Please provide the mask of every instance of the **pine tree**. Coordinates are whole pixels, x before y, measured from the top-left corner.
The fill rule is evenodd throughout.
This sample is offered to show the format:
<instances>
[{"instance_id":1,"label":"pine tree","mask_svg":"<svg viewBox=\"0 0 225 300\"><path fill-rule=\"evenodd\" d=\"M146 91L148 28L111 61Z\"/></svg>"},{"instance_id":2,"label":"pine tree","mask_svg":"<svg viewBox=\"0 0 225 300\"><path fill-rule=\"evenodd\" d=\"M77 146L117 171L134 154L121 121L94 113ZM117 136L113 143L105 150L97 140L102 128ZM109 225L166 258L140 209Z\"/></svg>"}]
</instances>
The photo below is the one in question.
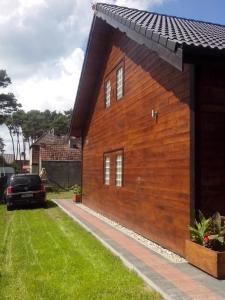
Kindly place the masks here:
<instances>
[{"instance_id":1,"label":"pine tree","mask_svg":"<svg viewBox=\"0 0 225 300\"><path fill-rule=\"evenodd\" d=\"M13 112L18 110L19 107L21 107L21 104L19 104L13 93L0 93L0 124L3 124L5 120L5 118ZM4 70L0 70L0 88L6 88L10 83L11 85L11 80L6 71Z\"/></svg>"}]
</instances>

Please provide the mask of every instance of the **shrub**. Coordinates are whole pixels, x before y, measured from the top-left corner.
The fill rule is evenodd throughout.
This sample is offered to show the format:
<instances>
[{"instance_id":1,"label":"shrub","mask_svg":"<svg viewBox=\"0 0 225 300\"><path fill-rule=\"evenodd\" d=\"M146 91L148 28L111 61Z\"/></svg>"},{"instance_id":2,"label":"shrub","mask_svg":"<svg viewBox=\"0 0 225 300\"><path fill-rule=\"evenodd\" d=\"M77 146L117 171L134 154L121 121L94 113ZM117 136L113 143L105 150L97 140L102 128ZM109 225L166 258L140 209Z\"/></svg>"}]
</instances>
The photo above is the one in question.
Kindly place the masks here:
<instances>
[{"instance_id":1,"label":"shrub","mask_svg":"<svg viewBox=\"0 0 225 300\"><path fill-rule=\"evenodd\" d=\"M71 189L75 195L81 195L81 186L77 184L75 185L71 188Z\"/></svg>"}]
</instances>

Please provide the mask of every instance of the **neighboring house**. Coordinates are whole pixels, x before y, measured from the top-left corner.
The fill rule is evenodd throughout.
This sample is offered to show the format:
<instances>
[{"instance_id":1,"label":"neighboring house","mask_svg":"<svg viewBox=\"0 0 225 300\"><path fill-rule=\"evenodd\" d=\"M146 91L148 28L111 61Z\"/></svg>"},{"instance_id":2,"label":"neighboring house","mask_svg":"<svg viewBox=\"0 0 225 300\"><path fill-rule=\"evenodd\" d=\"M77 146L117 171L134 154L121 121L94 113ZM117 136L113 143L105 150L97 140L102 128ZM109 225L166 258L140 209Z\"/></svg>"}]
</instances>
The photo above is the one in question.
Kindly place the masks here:
<instances>
[{"instance_id":1,"label":"neighboring house","mask_svg":"<svg viewBox=\"0 0 225 300\"><path fill-rule=\"evenodd\" d=\"M83 138L82 169L83 203L169 249L183 255L185 239L189 238L188 227L200 208L207 216L218 210L225 215L225 37L225 26L168 16L105 4L96 4L94 16L86 54L74 108L70 131L72 135Z\"/></svg>"},{"instance_id":2,"label":"neighboring house","mask_svg":"<svg viewBox=\"0 0 225 300\"><path fill-rule=\"evenodd\" d=\"M68 137L64 136L56 136L53 134L46 133L35 142L31 145L30 162L30 167L31 173L35 173L40 174L41 169L45 167L47 174L50 183L62 186L63 187L69 187L75 184L80 184L80 177L81 155L81 144L80 139L75 139L71 138L68 142Z\"/></svg>"}]
</instances>

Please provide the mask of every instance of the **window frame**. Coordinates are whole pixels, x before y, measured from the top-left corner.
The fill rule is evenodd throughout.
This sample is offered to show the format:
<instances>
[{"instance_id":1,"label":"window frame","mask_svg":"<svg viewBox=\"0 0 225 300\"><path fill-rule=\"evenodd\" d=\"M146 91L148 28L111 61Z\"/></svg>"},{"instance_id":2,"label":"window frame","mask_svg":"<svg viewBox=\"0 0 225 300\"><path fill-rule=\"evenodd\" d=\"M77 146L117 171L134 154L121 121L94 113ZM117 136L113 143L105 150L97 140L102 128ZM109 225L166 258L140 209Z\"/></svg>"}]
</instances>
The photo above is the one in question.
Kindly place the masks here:
<instances>
[{"instance_id":1,"label":"window frame","mask_svg":"<svg viewBox=\"0 0 225 300\"><path fill-rule=\"evenodd\" d=\"M125 94L125 57L122 57L114 66L110 71L105 74L104 79L103 86L104 84L104 97L103 95L104 108L106 109L112 106L114 103L115 102L122 100ZM123 72L122 85L122 95L118 100L117 95L117 73L120 68L122 68ZM106 106L106 85L107 81L110 81L111 86L110 97L110 105L108 106Z\"/></svg>"},{"instance_id":2,"label":"window frame","mask_svg":"<svg viewBox=\"0 0 225 300\"><path fill-rule=\"evenodd\" d=\"M124 80L125 76L124 72L125 74L124 69L124 64L122 61L116 68L116 92L115 90L116 97L116 101L118 101L122 100L122 99L124 96ZM121 97L118 98L118 74L121 69L122 69L122 93Z\"/></svg>"},{"instance_id":3,"label":"window frame","mask_svg":"<svg viewBox=\"0 0 225 300\"><path fill-rule=\"evenodd\" d=\"M111 106L112 94L112 86L110 78L106 78L108 79L105 79L104 86L104 104L105 108L109 108ZM107 86L108 82L110 86L109 97L109 103L107 106Z\"/></svg>"},{"instance_id":4,"label":"window frame","mask_svg":"<svg viewBox=\"0 0 225 300\"><path fill-rule=\"evenodd\" d=\"M103 184L106 186L110 186L110 182L111 180L110 181L111 169L111 158L109 154L108 153L104 153L103 158ZM106 175L107 175L106 172L107 168L106 167L106 160L109 159L109 169L108 175L109 177L107 182Z\"/></svg>"},{"instance_id":5,"label":"window frame","mask_svg":"<svg viewBox=\"0 0 225 300\"><path fill-rule=\"evenodd\" d=\"M120 149L117 149L109 151L103 153L103 184L105 187L109 187L110 186L116 188L120 188L124 186L124 149L118 148ZM117 164L116 160L118 155L121 155L122 159L121 168L121 185L117 185L117 180L116 171L117 169L116 164ZM105 177L105 169L106 171L105 165L105 161L107 157L108 157L110 161L109 176L109 182L110 183L106 184Z\"/></svg>"},{"instance_id":6,"label":"window frame","mask_svg":"<svg viewBox=\"0 0 225 300\"><path fill-rule=\"evenodd\" d=\"M122 149L121 151L117 151L115 154L115 185L118 189L119 188L123 187L123 183L124 167L124 157ZM120 181L120 185L116 184L118 183L117 174L117 160L118 156L121 156L121 168Z\"/></svg>"}]
</instances>

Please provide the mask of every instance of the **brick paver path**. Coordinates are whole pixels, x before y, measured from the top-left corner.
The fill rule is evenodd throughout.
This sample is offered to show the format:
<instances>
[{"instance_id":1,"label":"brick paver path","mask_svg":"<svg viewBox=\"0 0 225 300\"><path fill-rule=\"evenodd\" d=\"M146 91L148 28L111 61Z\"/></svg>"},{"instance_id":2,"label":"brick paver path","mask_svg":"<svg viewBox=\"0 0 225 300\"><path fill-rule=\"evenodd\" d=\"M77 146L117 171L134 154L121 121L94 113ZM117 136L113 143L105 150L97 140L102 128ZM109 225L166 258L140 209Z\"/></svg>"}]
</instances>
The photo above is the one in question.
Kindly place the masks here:
<instances>
[{"instance_id":1,"label":"brick paver path","mask_svg":"<svg viewBox=\"0 0 225 300\"><path fill-rule=\"evenodd\" d=\"M211 300L216 299L220 300L225 299L225 280L217 280L194 267L186 263L173 263L139 243L103 221L85 211L71 201L69 200L55 200L59 207L60 207L77 222L90 232L115 254L118 255L127 266L135 270L146 282L163 295L165 299L173 299L175 300L182 299Z\"/></svg>"}]
</instances>

